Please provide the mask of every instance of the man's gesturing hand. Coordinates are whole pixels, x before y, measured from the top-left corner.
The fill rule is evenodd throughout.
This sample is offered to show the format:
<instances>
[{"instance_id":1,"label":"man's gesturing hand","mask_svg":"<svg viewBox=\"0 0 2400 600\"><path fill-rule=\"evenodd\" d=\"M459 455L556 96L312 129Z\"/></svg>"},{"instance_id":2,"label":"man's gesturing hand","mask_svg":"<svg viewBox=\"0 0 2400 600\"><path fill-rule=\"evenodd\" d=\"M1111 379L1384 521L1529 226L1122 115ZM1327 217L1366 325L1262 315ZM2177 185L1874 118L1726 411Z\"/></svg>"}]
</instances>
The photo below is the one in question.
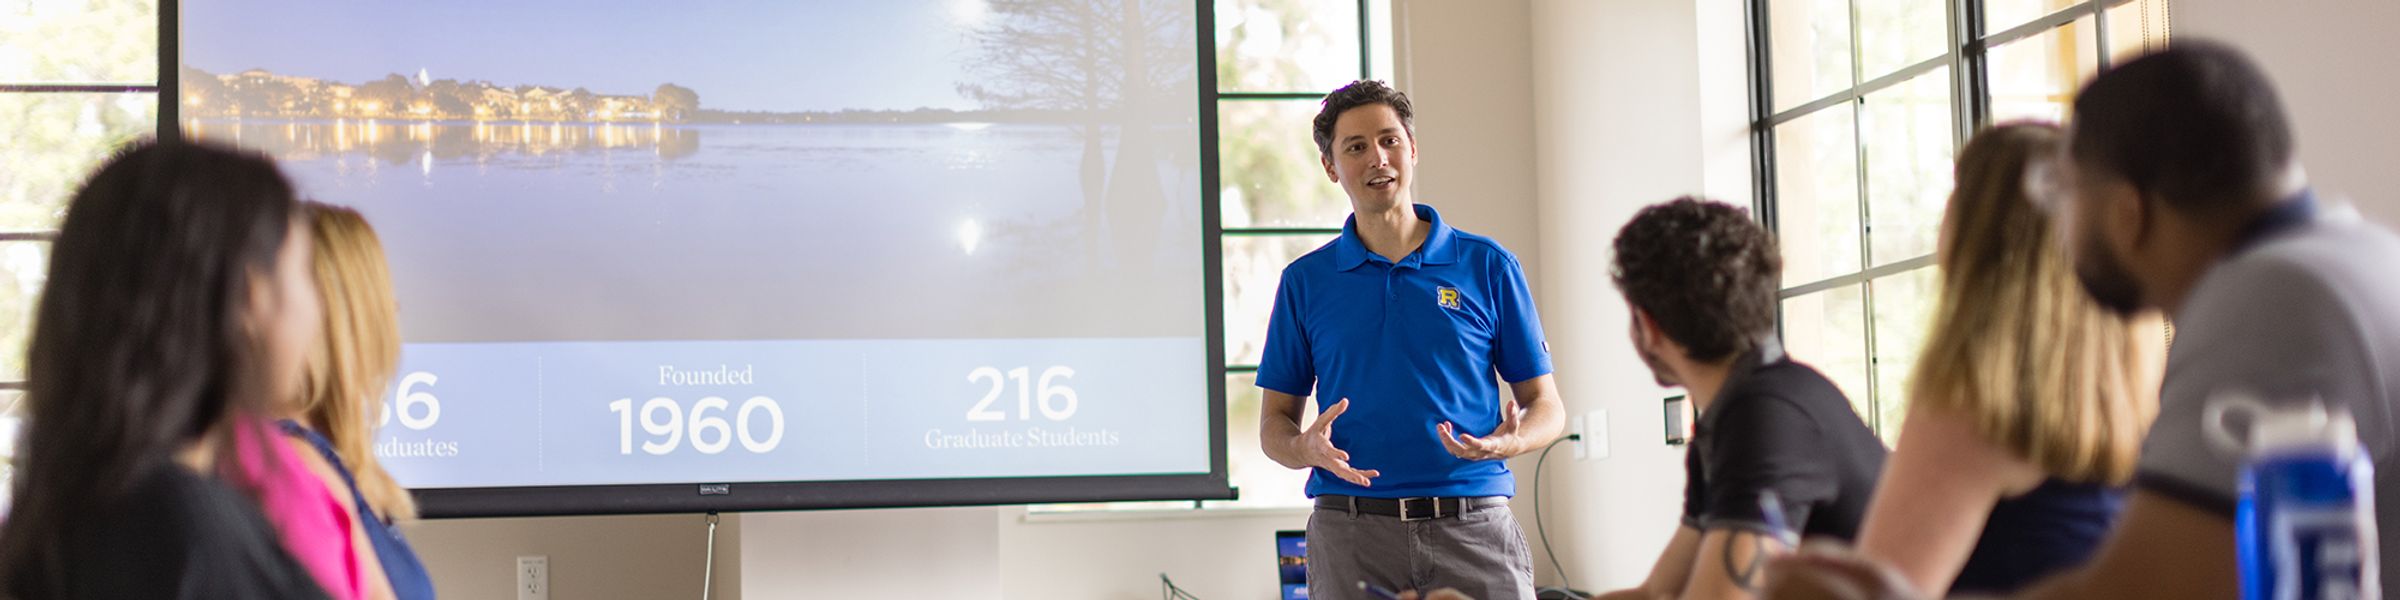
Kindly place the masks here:
<instances>
[{"instance_id":1,"label":"man's gesturing hand","mask_svg":"<svg viewBox=\"0 0 2400 600\"><path fill-rule=\"evenodd\" d=\"M1330 438L1332 425L1347 409L1349 402L1346 398L1328 408L1312 423L1299 433L1293 447L1298 449L1304 462L1351 483L1364 487L1371 486L1371 479L1380 475L1379 471L1354 469L1349 465L1350 455L1332 444Z\"/></svg>"},{"instance_id":2,"label":"man's gesturing hand","mask_svg":"<svg viewBox=\"0 0 2400 600\"><path fill-rule=\"evenodd\" d=\"M1517 435L1521 422L1520 407L1512 400L1505 400L1502 409L1502 421L1496 429L1486 436L1478 437L1460 432L1454 423L1444 422L1437 425L1437 431L1446 449L1456 457L1471 460L1502 460L1516 456L1518 444Z\"/></svg>"}]
</instances>

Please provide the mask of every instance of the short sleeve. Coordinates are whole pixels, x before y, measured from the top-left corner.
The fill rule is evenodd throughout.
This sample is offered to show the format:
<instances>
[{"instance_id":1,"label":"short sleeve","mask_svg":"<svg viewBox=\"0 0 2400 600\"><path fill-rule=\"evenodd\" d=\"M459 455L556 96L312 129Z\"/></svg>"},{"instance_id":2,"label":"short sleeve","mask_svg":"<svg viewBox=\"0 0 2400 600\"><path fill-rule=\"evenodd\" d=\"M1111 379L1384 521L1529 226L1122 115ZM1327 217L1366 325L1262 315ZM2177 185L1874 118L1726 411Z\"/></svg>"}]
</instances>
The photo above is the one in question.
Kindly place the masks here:
<instances>
[{"instance_id":1,"label":"short sleeve","mask_svg":"<svg viewBox=\"0 0 2400 600\"><path fill-rule=\"evenodd\" d=\"M1806 530L1808 507L1831 501L1838 487L1826 460L1828 450L1818 426L1801 407L1787 399L1770 396L1752 396L1715 409L1728 411L1717 417L1702 464L1707 485L1698 521L1701 529L1736 528L1766 531L1768 521L1761 509L1760 499L1765 491L1774 490L1783 505L1785 524L1796 530Z\"/></svg>"},{"instance_id":2,"label":"short sleeve","mask_svg":"<svg viewBox=\"0 0 2400 600\"><path fill-rule=\"evenodd\" d=\"M1537 309L1521 266L1513 256L1503 253L1494 274L1496 288L1491 295L1497 306L1497 319L1493 347L1493 363L1498 373L1505 381L1516 383L1549 374L1554 370Z\"/></svg>"},{"instance_id":3,"label":"short sleeve","mask_svg":"<svg viewBox=\"0 0 2400 600\"><path fill-rule=\"evenodd\" d=\"M1262 357L1255 381L1259 387L1299 397L1309 396L1315 386L1317 374L1307 333L1301 321L1303 311L1299 286L1296 282L1295 266L1286 268L1279 284L1270 316Z\"/></svg>"},{"instance_id":4,"label":"short sleeve","mask_svg":"<svg viewBox=\"0 0 2400 600\"><path fill-rule=\"evenodd\" d=\"M1687 447L1685 461L1685 484L1681 518L1681 524L1698 530L1701 526L1700 516L1704 513L1705 483L1701 461L1701 452L1694 447Z\"/></svg>"},{"instance_id":5,"label":"short sleeve","mask_svg":"<svg viewBox=\"0 0 2400 600\"><path fill-rule=\"evenodd\" d=\"M2322 400L2328 408L2350 411L2359 424L2361 438L2368 441L2390 432L2388 409L2374 377L2377 372L2350 311L2319 276L2302 266L2282 261L2256 259L2226 264L2207 277L2179 317L2177 333L2161 393L2159 414L2145 440L2136 476L2136 486L2230 518L2235 513L2241 452L2211 443L2205 416L2213 398L2238 392L2275 405Z\"/></svg>"}]
</instances>

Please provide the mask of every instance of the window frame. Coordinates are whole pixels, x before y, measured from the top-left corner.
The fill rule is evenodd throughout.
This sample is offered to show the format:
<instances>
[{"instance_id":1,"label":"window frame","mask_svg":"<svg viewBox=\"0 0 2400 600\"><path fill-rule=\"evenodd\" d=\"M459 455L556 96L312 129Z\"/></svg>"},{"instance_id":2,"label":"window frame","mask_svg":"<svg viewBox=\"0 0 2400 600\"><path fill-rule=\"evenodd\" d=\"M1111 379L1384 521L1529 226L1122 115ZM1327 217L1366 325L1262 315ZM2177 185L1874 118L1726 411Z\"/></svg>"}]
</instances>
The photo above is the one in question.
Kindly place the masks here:
<instances>
[{"instance_id":1,"label":"window frame","mask_svg":"<svg viewBox=\"0 0 2400 600\"><path fill-rule=\"evenodd\" d=\"M1987 0L1946 0L1948 39L1945 53L1883 73L1863 73L1859 65L1864 51L1857 25L1860 0L1848 0L1850 27L1848 54L1852 69L1849 86L1779 111L1775 109L1771 0L1744 0L1744 17L1753 212L1768 231L1781 232L1775 127L1829 110L1862 111L1864 98L1946 68L1950 83L1953 154L1977 131L1992 123L1990 56L1992 48L2064 29L2087 17L2092 20L2097 71L2109 68L2112 58L2109 22L2111 9L2143 0L2082 0L1997 32L1989 30ZM1862 419L1880 435L1899 424L1884 424L1877 364L1887 354L1878 348L1874 282L1936 266L1933 252L1877 265L1872 254L1872 213L1865 136L1854 134L1852 142L1861 158L1855 165L1860 263L1857 269L1837 272L1812 281L1779 282L1776 309L1777 333L1785 330L1784 302L1799 297L1855 285L1860 289L1867 389L1851 391L1864 396ZM1863 132L1862 118L1852 119L1853 132Z\"/></svg>"},{"instance_id":2,"label":"window frame","mask_svg":"<svg viewBox=\"0 0 2400 600\"><path fill-rule=\"evenodd\" d=\"M126 81L47 82L20 82L0 80L0 96L17 97L52 95L112 94L121 95L149 94L156 109L152 136L173 135L173 125L177 120L179 103L162 98L162 86L179 72L175 65L178 58L174 38L179 22L177 0L157 0L154 10L155 26L159 34L158 63L151 82L146 83ZM26 380L24 374L12 379L0 379L0 396L8 396L8 401L0 404L0 425L12 429L7 435L10 439L19 439ZM59 229L55 224L45 229L0 231L0 243L27 242L46 245L54 244ZM0 485L7 485L13 478L13 465L0 464ZM9 506L8 490L0 488L0 511ZM0 449L0 456L12 455L14 448ZM27 352L28 348L12 348L0 352ZM39 306L38 295L31 307ZM29 316L26 327L34 326Z\"/></svg>"},{"instance_id":3,"label":"window frame","mask_svg":"<svg viewBox=\"0 0 2400 600\"><path fill-rule=\"evenodd\" d=\"M152 81L146 83L121 81L24 83L0 81L0 95L91 94L147 94L153 97L157 110L153 136L172 140L176 135L173 125L177 122L179 103L165 100L161 95L164 83L179 73L176 67L179 56L175 35L179 24L177 0L157 0L155 11L158 62ZM58 234L56 226L47 229L0 231L0 242L33 242L47 244L54 242ZM20 378L0 380L0 391L23 391L27 382ZM0 415L14 414L18 408L16 401L0 406ZM24 349L6 349L1 351L24 351Z\"/></svg>"}]
</instances>

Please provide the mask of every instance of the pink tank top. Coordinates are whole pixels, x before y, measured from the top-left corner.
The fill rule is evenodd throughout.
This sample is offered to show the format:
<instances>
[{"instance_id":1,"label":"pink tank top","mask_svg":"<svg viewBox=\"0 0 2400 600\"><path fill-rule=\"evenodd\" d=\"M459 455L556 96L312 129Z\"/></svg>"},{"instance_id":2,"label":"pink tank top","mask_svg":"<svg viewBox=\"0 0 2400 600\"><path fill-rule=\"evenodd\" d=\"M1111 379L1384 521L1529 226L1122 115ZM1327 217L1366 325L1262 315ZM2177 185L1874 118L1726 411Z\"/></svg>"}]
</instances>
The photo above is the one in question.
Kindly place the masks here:
<instances>
[{"instance_id":1,"label":"pink tank top","mask_svg":"<svg viewBox=\"0 0 2400 600\"><path fill-rule=\"evenodd\" d=\"M267 422L242 419L234 425L239 474L248 481L237 482L254 492L266 517L275 525L285 549L305 567L334 600L356 600L364 595L360 564L352 540L351 523L339 500L321 480L310 472L290 443Z\"/></svg>"}]
</instances>

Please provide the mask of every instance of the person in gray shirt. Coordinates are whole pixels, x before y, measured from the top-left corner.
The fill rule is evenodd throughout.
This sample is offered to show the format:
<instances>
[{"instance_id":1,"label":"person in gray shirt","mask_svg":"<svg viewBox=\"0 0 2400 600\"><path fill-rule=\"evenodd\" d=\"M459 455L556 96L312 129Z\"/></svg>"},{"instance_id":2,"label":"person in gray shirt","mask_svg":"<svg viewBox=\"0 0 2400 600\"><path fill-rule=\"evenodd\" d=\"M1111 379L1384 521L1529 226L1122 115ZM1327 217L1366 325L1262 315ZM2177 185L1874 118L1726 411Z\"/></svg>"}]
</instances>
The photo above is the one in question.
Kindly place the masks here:
<instances>
[{"instance_id":1,"label":"person in gray shirt","mask_svg":"<svg viewBox=\"0 0 2400 600\"><path fill-rule=\"evenodd\" d=\"M2110 539L2087 567L2037 585L2023 597L2166 598L2236 598L2240 593L2234 522L2241 451L2209 442L2208 406L2223 394L2244 394L2274 403L2318 402L2356 417L2359 438L2380 468L2375 481L2383 589L2397 590L2400 520L2393 409L2400 404L2400 237L2315 198L2295 157L2295 144L2283 107L2265 74L2238 50L2211 42L2182 41L2101 74L2077 97L2066 157L2039 182L2050 190L2035 199L2057 221L2083 287L2102 305L2121 312L2157 307L2177 325L2155 422L2144 442L2131 498ZM1820 553L1779 563L1770 570L1771 597L1915 597L1889 570L1842 554Z\"/></svg>"}]
</instances>

